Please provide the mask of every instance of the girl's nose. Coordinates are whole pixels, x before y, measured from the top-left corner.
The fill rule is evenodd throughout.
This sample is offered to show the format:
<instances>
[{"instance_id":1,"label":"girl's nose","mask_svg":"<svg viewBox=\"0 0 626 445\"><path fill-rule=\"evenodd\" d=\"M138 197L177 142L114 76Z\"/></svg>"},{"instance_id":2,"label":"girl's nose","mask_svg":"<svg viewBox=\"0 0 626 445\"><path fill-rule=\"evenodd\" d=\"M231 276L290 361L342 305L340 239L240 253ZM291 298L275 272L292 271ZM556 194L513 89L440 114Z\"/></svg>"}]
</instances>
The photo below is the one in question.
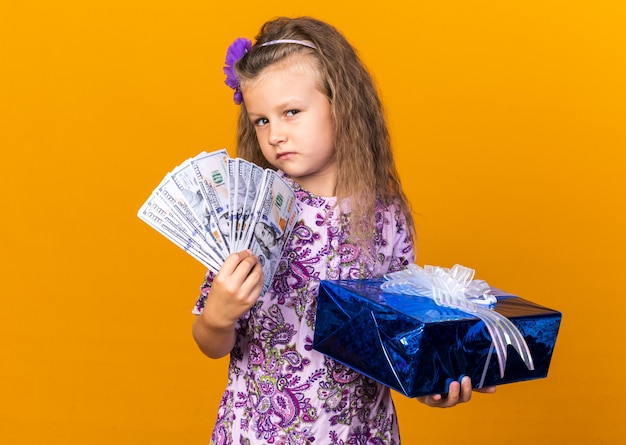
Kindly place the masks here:
<instances>
[{"instance_id":1,"label":"girl's nose","mask_svg":"<svg viewBox=\"0 0 626 445\"><path fill-rule=\"evenodd\" d=\"M270 130L268 136L268 141L270 145L278 145L285 142L286 137L284 129L282 125L272 122L270 125Z\"/></svg>"}]
</instances>

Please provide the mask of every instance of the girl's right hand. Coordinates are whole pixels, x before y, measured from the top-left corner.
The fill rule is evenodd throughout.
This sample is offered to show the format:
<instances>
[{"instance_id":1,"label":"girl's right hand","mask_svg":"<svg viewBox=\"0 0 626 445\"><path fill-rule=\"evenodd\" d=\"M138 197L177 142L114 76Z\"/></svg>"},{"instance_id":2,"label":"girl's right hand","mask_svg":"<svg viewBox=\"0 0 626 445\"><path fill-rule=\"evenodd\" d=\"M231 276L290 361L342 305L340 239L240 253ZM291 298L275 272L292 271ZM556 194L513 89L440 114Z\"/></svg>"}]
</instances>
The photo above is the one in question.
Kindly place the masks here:
<instances>
[{"instance_id":1,"label":"girl's right hand","mask_svg":"<svg viewBox=\"0 0 626 445\"><path fill-rule=\"evenodd\" d=\"M252 307L259 297L262 289L264 278L262 268L256 256L249 250L244 250L228 256L222 266L219 272L214 278L202 315L214 328L226 328L235 324L236 320Z\"/></svg>"},{"instance_id":2,"label":"girl's right hand","mask_svg":"<svg viewBox=\"0 0 626 445\"><path fill-rule=\"evenodd\" d=\"M201 351L210 358L219 358L229 353L235 345L236 337L235 328L238 318L251 308L260 296L263 284L263 272L257 257L249 249L228 256L219 272L214 278L203 310L200 316L195 319L192 330L193 336Z\"/></svg>"}]
</instances>

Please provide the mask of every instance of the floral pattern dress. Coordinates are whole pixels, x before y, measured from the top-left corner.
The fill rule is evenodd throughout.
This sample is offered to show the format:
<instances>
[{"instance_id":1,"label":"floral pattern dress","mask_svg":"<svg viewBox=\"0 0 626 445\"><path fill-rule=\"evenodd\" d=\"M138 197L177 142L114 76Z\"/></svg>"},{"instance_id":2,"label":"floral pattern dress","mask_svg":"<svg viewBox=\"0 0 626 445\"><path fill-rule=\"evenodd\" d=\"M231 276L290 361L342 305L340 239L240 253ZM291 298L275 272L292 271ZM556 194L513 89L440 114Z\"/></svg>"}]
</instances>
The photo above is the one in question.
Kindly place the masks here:
<instances>
[{"instance_id":1,"label":"floral pattern dress","mask_svg":"<svg viewBox=\"0 0 626 445\"><path fill-rule=\"evenodd\" d=\"M374 240L377 256L370 260L344 236L335 207L335 199L316 196L301 189L295 182L284 176L295 190L301 212L300 219L287 242L270 290L238 321L236 345L231 352L227 387L220 402L217 419L210 444L223 445L273 444L278 445L331 444L342 445L398 445L400 441L397 420L389 389L312 349L317 297L320 280L380 277L386 273L403 269L414 260L413 241L405 226L404 216L395 207L377 208ZM200 314L210 291L213 274L208 273L193 313Z\"/></svg>"}]
</instances>

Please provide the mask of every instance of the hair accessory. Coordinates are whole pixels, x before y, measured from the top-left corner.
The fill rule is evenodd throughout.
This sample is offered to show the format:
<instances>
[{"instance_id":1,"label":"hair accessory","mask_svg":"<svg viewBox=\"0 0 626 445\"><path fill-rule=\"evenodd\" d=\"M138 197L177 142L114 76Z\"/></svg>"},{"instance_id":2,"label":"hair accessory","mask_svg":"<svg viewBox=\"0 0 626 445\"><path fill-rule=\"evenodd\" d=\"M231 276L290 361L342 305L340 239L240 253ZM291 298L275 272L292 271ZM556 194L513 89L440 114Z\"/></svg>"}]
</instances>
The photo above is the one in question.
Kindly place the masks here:
<instances>
[{"instance_id":1,"label":"hair accessory","mask_svg":"<svg viewBox=\"0 0 626 445\"><path fill-rule=\"evenodd\" d=\"M223 71L226 76L225 83L234 90L234 102L238 105L242 103L243 97L240 88L240 82L238 77L234 70L235 65L252 47L252 43L249 39L243 38L237 38L228 48L224 67ZM263 47L282 43L290 43L305 46L314 49L316 49L315 45L309 41L290 39L279 39L266 42L259 45Z\"/></svg>"},{"instance_id":2,"label":"hair accessory","mask_svg":"<svg viewBox=\"0 0 626 445\"><path fill-rule=\"evenodd\" d=\"M314 49L317 49L315 45L309 41L292 39L277 39L279 40L274 40L262 43L258 46L270 46L275 44L286 43L298 44L304 46Z\"/></svg>"},{"instance_id":3,"label":"hair accessory","mask_svg":"<svg viewBox=\"0 0 626 445\"><path fill-rule=\"evenodd\" d=\"M240 87L239 79L234 71L234 67L238 60L239 60L249 51L252 46L252 42L248 39L244 38L238 38L228 47L225 64L223 71L226 76L225 84L234 90L234 102L238 105L242 103L243 99Z\"/></svg>"}]
</instances>

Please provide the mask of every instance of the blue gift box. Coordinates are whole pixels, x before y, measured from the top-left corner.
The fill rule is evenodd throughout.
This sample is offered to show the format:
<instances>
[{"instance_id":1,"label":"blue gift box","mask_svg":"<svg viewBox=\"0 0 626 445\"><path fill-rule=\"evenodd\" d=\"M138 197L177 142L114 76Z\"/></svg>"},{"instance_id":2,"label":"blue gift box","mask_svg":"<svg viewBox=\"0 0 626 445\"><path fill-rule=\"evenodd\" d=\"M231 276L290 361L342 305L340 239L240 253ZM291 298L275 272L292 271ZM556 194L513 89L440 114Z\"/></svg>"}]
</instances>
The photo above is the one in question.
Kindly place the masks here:
<instances>
[{"instance_id":1,"label":"blue gift box","mask_svg":"<svg viewBox=\"0 0 626 445\"><path fill-rule=\"evenodd\" d=\"M517 352L510 345L503 377L492 347L492 341L483 321L470 314L454 309L438 306L431 298L388 293L381 290L382 279L366 280L346 280L322 281L319 292L313 348L320 352L409 397L447 392L448 383L464 375L470 376L474 387L491 386L546 377L561 321L561 313L494 288L490 291L497 299L494 310L506 317L516 326L526 341L534 362L534 370L529 369Z\"/></svg>"}]
</instances>

